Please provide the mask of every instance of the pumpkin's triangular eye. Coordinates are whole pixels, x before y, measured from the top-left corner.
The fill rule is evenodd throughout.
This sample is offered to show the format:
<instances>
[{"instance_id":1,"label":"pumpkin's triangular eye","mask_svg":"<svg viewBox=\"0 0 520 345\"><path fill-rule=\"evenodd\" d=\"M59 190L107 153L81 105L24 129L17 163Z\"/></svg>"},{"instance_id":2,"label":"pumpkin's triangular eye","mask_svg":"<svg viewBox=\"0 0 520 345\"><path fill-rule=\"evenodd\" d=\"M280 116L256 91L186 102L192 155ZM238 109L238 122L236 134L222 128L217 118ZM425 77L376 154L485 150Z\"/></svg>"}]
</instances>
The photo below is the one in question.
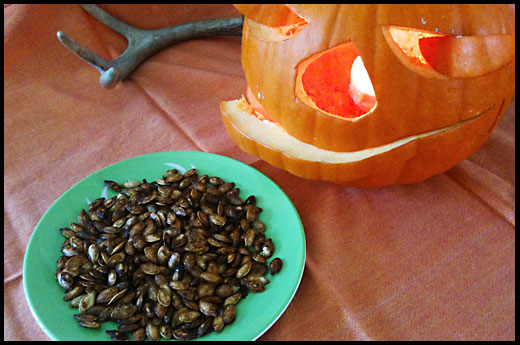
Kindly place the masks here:
<instances>
[{"instance_id":1,"label":"pumpkin's triangular eye","mask_svg":"<svg viewBox=\"0 0 520 345\"><path fill-rule=\"evenodd\" d=\"M513 60L515 55L515 35L509 35L505 34L473 36L449 35L398 26L388 25L382 27L384 36L391 49L403 64L423 76L433 78L467 78L476 77L490 73L504 66Z\"/></svg>"},{"instance_id":2,"label":"pumpkin's triangular eye","mask_svg":"<svg viewBox=\"0 0 520 345\"><path fill-rule=\"evenodd\" d=\"M234 6L243 14L252 33L257 39L267 42L276 42L286 40L292 37L303 29L309 22L308 20L293 11L285 5L281 4L235 4Z\"/></svg>"},{"instance_id":3,"label":"pumpkin's triangular eye","mask_svg":"<svg viewBox=\"0 0 520 345\"><path fill-rule=\"evenodd\" d=\"M346 42L315 54L304 60L298 65L295 94L301 102L328 115L333 115L345 118L354 119L366 114L376 106L376 98L373 86L359 54L353 42Z\"/></svg>"}]
</instances>

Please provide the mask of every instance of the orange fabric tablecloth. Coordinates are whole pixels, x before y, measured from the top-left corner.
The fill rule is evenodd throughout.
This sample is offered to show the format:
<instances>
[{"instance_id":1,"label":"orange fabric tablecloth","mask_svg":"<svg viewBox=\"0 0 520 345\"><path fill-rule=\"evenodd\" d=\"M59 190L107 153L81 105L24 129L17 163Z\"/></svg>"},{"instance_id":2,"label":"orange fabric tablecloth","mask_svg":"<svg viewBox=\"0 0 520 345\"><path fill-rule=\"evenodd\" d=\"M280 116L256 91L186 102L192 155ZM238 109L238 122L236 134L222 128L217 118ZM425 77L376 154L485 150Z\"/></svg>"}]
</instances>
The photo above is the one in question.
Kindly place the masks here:
<instances>
[{"instance_id":1,"label":"orange fabric tablecloth","mask_svg":"<svg viewBox=\"0 0 520 345\"><path fill-rule=\"evenodd\" d=\"M410 340L414 339L435 340L513 340L515 336L515 130L515 105L511 104L489 140L478 152L449 171L418 184L371 189L343 187L326 182L301 179L240 151L227 135L220 117L219 101L239 98L247 86L240 63L240 37L216 37L177 44L150 58L126 81L111 91L99 86L99 73L62 46L55 35L59 29L104 58L115 59L126 47L125 39L104 26L77 5L14 5L4 7L4 340L48 340L32 316L25 299L22 281L23 257L30 237L38 221L57 198L81 179L110 164L135 156L159 151L192 150L217 153L243 161L264 173L278 184L292 200L302 219L307 241L306 266L299 290L283 315L259 340ZM106 10L127 23L141 28L154 29L194 20L240 15L231 5L102 5Z\"/></svg>"}]
</instances>

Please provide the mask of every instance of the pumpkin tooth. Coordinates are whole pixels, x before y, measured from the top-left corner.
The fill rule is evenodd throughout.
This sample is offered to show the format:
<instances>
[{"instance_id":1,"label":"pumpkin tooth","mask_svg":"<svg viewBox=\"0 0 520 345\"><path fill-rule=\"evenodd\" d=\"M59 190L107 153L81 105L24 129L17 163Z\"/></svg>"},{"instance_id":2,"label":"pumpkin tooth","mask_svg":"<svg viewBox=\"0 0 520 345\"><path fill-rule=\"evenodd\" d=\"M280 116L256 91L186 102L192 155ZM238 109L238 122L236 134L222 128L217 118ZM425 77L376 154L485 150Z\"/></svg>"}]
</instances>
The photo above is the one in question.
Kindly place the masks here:
<instances>
[{"instance_id":1,"label":"pumpkin tooth","mask_svg":"<svg viewBox=\"0 0 520 345\"><path fill-rule=\"evenodd\" d=\"M265 110L260 103L253 94L252 90L248 87L247 86L246 98L248 105L248 106L252 108L247 110L253 113L254 117L255 116L261 120L271 121L272 122L276 122L276 120L266 111Z\"/></svg>"}]
</instances>

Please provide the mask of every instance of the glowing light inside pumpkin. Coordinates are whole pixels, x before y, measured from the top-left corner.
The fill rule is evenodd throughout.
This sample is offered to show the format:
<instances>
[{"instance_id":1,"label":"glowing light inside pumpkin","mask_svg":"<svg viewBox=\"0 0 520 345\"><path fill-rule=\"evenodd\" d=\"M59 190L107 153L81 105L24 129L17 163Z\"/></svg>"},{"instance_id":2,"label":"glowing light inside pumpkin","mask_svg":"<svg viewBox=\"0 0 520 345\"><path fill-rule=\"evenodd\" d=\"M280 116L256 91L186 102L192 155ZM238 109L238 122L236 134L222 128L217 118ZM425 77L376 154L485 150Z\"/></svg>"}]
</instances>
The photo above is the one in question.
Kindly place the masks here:
<instances>
[{"instance_id":1,"label":"glowing light inside pumpkin","mask_svg":"<svg viewBox=\"0 0 520 345\"><path fill-rule=\"evenodd\" d=\"M351 73L351 87L355 88L366 95L375 96L375 92L367 71L360 56L358 56L354 61L352 66Z\"/></svg>"},{"instance_id":2,"label":"glowing light inside pumpkin","mask_svg":"<svg viewBox=\"0 0 520 345\"><path fill-rule=\"evenodd\" d=\"M374 89L372 83L361 58L359 55L353 62L352 67L350 74L350 95L356 105L366 113L375 106L376 101Z\"/></svg>"},{"instance_id":3,"label":"glowing light inside pumpkin","mask_svg":"<svg viewBox=\"0 0 520 345\"><path fill-rule=\"evenodd\" d=\"M316 54L300 63L298 67L297 95L303 103L329 114L347 118L354 118L364 115L375 106L376 100L374 89L367 71L357 50L352 42L347 42Z\"/></svg>"}]
</instances>

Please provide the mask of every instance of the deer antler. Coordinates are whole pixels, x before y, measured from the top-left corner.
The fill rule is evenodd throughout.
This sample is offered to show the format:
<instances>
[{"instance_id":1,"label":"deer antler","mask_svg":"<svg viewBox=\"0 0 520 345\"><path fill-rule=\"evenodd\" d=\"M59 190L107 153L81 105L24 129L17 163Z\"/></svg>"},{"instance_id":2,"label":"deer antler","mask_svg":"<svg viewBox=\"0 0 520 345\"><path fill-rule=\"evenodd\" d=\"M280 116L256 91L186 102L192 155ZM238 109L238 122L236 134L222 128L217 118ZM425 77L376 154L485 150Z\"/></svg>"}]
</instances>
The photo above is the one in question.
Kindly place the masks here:
<instances>
[{"instance_id":1,"label":"deer antler","mask_svg":"<svg viewBox=\"0 0 520 345\"><path fill-rule=\"evenodd\" d=\"M241 36L242 32L243 18L239 17L233 18L221 18L197 21L178 25L157 30L144 30L133 27L117 19L95 5L87 4L80 6L105 25L113 29L128 40L128 47L116 60L107 60L93 53L75 42L61 31L57 32L58 39L73 53L93 66L101 73L100 80L101 85L106 88L112 88L125 79L145 60L159 51L178 42L212 36L220 36L224 35Z\"/></svg>"}]
</instances>

